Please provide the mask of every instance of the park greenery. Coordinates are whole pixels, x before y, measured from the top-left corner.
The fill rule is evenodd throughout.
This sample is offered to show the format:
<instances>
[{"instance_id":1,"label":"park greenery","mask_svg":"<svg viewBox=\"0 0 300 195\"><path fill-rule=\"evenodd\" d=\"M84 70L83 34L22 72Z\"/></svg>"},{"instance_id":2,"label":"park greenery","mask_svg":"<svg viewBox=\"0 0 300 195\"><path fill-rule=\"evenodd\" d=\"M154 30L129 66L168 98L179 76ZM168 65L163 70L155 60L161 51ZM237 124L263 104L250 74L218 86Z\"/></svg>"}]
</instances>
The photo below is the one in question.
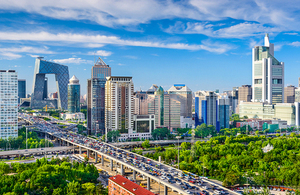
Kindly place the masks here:
<instances>
[{"instance_id":1,"label":"park greenery","mask_svg":"<svg viewBox=\"0 0 300 195\"><path fill-rule=\"evenodd\" d=\"M18 134L19 136L15 138L11 137L8 139L0 139L0 147L2 150L6 150L13 149L11 150L18 149L26 149L26 128L24 127L20 129L19 128ZM35 131L28 131L27 143L28 147L28 148L32 148L45 147L45 139L40 139ZM49 143L46 139L46 146L53 147L53 145L50 141Z\"/></svg>"},{"instance_id":2,"label":"park greenery","mask_svg":"<svg viewBox=\"0 0 300 195\"><path fill-rule=\"evenodd\" d=\"M5 163L0 163L0 194L8 195L27 194L33 194L37 195L41 194L48 195L52 194L55 195L62 195L66 194L71 195L84 194L93 195L91 194L104 195L108 194L107 188L105 190L101 184L97 182L98 172L94 165L76 162L70 163L68 159L59 160L58 158L48 161L44 158L42 159L37 159L35 163L13 163L9 165Z\"/></svg>"},{"instance_id":3,"label":"park greenery","mask_svg":"<svg viewBox=\"0 0 300 195\"><path fill-rule=\"evenodd\" d=\"M237 184L244 184L246 183L260 185L279 185L288 186L296 188L300 188L300 141L294 132L289 137L285 136L269 137L262 135L251 136L243 134L236 136L226 136L222 135L214 137L206 142L202 141L197 141L192 147L190 143L185 142L181 144L180 153L180 169L201 175L207 176L222 181L224 186L233 186ZM167 163L176 165L178 152L176 148L162 151L158 148L154 153L148 153L144 155L157 161L159 156ZM264 153L262 148L269 144L275 148L271 151Z\"/></svg>"},{"instance_id":4,"label":"park greenery","mask_svg":"<svg viewBox=\"0 0 300 195\"><path fill-rule=\"evenodd\" d=\"M117 141L120 136L120 131L116 130L111 130L113 131L109 131L107 134L107 138L108 142L117 142Z\"/></svg>"},{"instance_id":5,"label":"park greenery","mask_svg":"<svg viewBox=\"0 0 300 195\"><path fill-rule=\"evenodd\" d=\"M173 135L171 134L169 129L167 128L156 128L158 129L154 129L152 132L152 136L154 140L170 139L174 138L173 137Z\"/></svg>"}]
</instances>

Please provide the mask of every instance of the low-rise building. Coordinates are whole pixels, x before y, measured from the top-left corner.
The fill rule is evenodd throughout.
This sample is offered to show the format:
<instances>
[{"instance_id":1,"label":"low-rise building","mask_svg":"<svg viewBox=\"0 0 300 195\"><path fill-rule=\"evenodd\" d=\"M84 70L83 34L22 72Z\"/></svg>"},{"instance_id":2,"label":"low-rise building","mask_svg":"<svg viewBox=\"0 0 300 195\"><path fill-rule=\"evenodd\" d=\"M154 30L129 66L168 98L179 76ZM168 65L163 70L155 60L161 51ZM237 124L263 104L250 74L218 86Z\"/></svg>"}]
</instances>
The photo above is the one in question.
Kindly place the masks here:
<instances>
[{"instance_id":1,"label":"low-rise building","mask_svg":"<svg viewBox=\"0 0 300 195\"><path fill-rule=\"evenodd\" d=\"M108 183L108 194L111 195L155 195L155 194L137 184L120 175L116 175L109 178Z\"/></svg>"}]
</instances>

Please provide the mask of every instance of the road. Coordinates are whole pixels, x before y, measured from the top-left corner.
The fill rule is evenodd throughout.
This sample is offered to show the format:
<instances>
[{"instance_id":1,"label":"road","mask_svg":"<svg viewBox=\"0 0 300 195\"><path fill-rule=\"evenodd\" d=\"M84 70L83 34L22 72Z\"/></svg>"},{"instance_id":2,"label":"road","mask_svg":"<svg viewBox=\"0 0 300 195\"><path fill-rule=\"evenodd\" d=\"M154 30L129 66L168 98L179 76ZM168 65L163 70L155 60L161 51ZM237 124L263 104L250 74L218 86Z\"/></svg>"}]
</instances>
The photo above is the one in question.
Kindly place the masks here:
<instances>
[{"instance_id":1,"label":"road","mask_svg":"<svg viewBox=\"0 0 300 195\"><path fill-rule=\"evenodd\" d=\"M27 149L18 150L2 151L0 152L0 156L5 156L16 155L33 154L37 153L52 152L62 151L69 150L73 149L74 148L69 146L66 146L62 147L49 147L43 148Z\"/></svg>"},{"instance_id":2,"label":"road","mask_svg":"<svg viewBox=\"0 0 300 195\"><path fill-rule=\"evenodd\" d=\"M147 158L142 156L116 147L110 144L81 135L68 131L58 128L50 123L38 118L29 116L29 115L19 113L19 117L27 120L36 125L39 130L54 136L62 140L67 141L74 145L81 147L86 148L91 152L97 153L101 155L105 156L114 162L116 162L123 166L127 167L140 173L148 178L148 180L151 179L158 181L169 188L175 190L179 193L184 194L212 194L217 193L237 195L238 193L230 190L208 180L203 178L202 179L198 176L190 175L182 173L182 171L169 166Z\"/></svg>"}]
</instances>

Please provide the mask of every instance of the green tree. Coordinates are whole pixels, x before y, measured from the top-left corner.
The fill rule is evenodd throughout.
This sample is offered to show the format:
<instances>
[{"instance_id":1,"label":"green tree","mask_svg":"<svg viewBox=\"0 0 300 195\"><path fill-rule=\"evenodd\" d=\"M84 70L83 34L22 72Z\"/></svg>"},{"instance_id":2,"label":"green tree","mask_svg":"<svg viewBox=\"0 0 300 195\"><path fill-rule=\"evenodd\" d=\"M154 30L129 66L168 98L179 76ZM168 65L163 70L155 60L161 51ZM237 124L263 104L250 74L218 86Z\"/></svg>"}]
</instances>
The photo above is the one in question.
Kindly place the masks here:
<instances>
[{"instance_id":1,"label":"green tree","mask_svg":"<svg viewBox=\"0 0 300 195\"><path fill-rule=\"evenodd\" d=\"M113 131L109 131L107 134L107 138L108 142L117 142L117 141L120 136L120 131L116 130L111 130Z\"/></svg>"},{"instance_id":2,"label":"green tree","mask_svg":"<svg viewBox=\"0 0 300 195\"><path fill-rule=\"evenodd\" d=\"M93 192L94 194L96 187L95 189L95 185L96 184L92 183L88 182L90 183L84 183L82 186L82 187L85 191L85 194L93 195Z\"/></svg>"},{"instance_id":3,"label":"green tree","mask_svg":"<svg viewBox=\"0 0 300 195\"><path fill-rule=\"evenodd\" d=\"M75 195L79 194L80 190L80 184L77 182L73 181L73 182L68 183L67 188L67 194L70 195Z\"/></svg>"},{"instance_id":4,"label":"green tree","mask_svg":"<svg viewBox=\"0 0 300 195\"><path fill-rule=\"evenodd\" d=\"M150 141L149 140L145 140L142 144L142 147L145 148L149 148L150 146Z\"/></svg>"}]
</instances>

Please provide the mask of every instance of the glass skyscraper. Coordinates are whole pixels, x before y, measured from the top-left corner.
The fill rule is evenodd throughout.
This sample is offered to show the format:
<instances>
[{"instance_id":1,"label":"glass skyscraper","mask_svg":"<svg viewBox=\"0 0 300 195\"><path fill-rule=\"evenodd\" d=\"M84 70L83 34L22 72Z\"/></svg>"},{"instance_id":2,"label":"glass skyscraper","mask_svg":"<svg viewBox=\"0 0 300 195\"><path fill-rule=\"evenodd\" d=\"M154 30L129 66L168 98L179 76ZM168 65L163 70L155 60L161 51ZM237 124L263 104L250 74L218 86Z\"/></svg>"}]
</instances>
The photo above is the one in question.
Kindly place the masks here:
<instances>
[{"instance_id":1,"label":"glass skyscraper","mask_svg":"<svg viewBox=\"0 0 300 195\"><path fill-rule=\"evenodd\" d=\"M22 98L26 98L26 80L24 79L19 79L18 82L18 104L20 104L20 99Z\"/></svg>"},{"instance_id":2,"label":"glass skyscraper","mask_svg":"<svg viewBox=\"0 0 300 195\"><path fill-rule=\"evenodd\" d=\"M261 102L270 104L283 103L284 77L284 63L277 60L274 56L274 44L270 43L268 33L265 36L265 42L264 46L254 46L252 53L252 87L253 85L252 92L252 102Z\"/></svg>"},{"instance_id":3,"label":"glass skyscraper","mask_svg":"<svg viewBox=\"0 0 300 195\"><path fill-rule=\"evenodd\" d=\"M111 67L104 62L101 58L98 58L97 62L95 64L92 68L91 73L91 79L88 79L87 84L88 84L87 89L87 120L88 134L98 134L96 133L104 134L105 132L105 89L106 77L112 76L111 75Z\"/></svg>"},{"instance_id":4,"label":"glass skyscraper","mask_svg":"<svg viewBox=\"0 0 300 195\"><path fill-rule=\"evenodd\" d=\"M73 113L81 112L80 111L80 87L79 80L73 74L73 77L69 80L68 89L68 112Z\"/></svg>"},{"instance_id":5,"label":"glass skyscraper","mask_svg":"<svg viewBox=\"0 0 300 195\"><path fill-rule=\"evenodd\" d=\"M3 139L7 139L10 137L17 137L18 135L18 86L17 73L13 70L0 70L0 138Z\"/></svg>"}]
</instances>

